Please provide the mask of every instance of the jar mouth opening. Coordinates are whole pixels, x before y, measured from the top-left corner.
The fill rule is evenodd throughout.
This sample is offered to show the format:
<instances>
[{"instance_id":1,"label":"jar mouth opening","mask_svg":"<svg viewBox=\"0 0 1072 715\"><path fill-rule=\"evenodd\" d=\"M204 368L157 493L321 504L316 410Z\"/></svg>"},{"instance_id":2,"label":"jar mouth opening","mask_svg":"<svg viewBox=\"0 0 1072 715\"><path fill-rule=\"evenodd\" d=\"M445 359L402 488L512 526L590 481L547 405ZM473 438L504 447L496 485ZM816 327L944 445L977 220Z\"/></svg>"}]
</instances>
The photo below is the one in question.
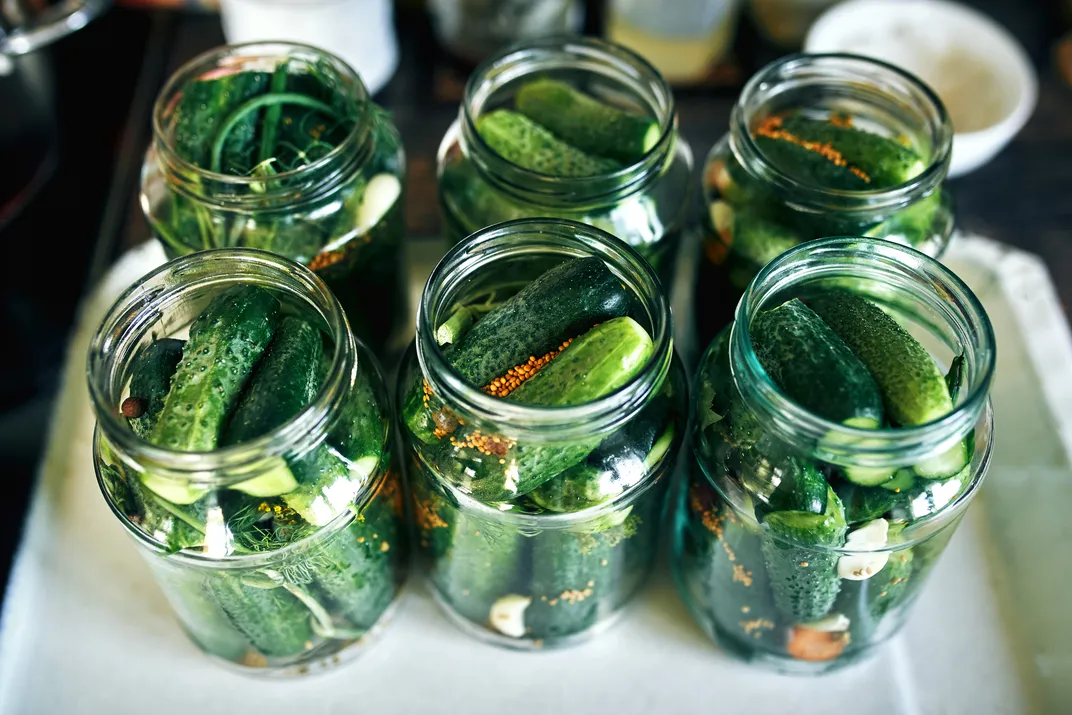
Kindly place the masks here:
<instances>
[{"instance_id":1,"label":"jar mouth opening","mask_svg":"<svg viewBox=\"0 0 1072 715\"><path fill-rule=\"evenodd\" d=\"M179 68L168 80L154 102L152 116L153 133L163 161L172 171L225 186L247 189L254 187L283 187L274 190L252 192L257 201L263 201L267 195L292 193L294 183L303 180L320 183L322 172L343 162L366 143L371 133L358 113L354 117L353 125L341 142L323 156L306 165L267 176L240 176L222 173L201 167L179 155L173 146L173 135L168 121L186 86L212 73L231 68L235 73L254 70L272 72L282 60L298 60L310 64L316 61L326 62L343 85L349 89L358 107L370 100L360 77L344 60L326 51L306 44L291 42L250 42L218 47L198 55ZM228 201L241 201L242 195L227 195Z\"/></svg>"},{"instance_id":2,"label":"jar mouth opening","mask_svg":"<svg viewBox=\"0 0 1072 715\"><path fill-rule=\"evenodd\" d=\"M773 62L758 72L747 82L732 112L730 147L741 166L805 206L843 211L868 210L901 206L938 188L947 175L952 153L953 128L945 107L935 92L917 77L900 68L877 59L845 53L803 54L797 53ZM873 108L885 103L889 110L901 113L900 122L919 124L918 131L926 136L930 149L924 170L902 184L871 190L852 190L828 188L799 180L768 159L753 138L753 127L768 116L773 116L770 105L784 99L785 94L799 87L784 88L791 81L812 90L837 90L833 94L845 95L847 89L860 93L854 99ZM780 111L807 106L788 102Z\"/></svg>"},{"instance_id":3,"label":"jar mouth opening","mask_svg":"<svg viewBox=\"0 0 1072 715\"><path fill-rule=\"evenodd\" d=\"M209 250L176 258L142 277L122 294L107 313L92 340L87 361L88 384L101 434L123 454L136 454L141 467L157 476L207 487L222 487L256 476L268 460L283 457L314 436L327 433L347 386L355 382L359 367L380 376L380 368L368 352L360 356L370 364L358 366L357 345L340 304L320 278L306 268L270 252L246 248ZM280 426L246 442L206 452L183 452L161 447L137 435L120 415L117 408L129 378L128 366L143 337L159 325L166 315L193 292L226 288L241 284L255 284L294 299L311 310L327 329L334 344L329 370L311 403Z\"/></svg>"},{"instance_id":4,"label":"jar mouth opening","mask_svg":"<svg viewBox=\"0 0 1072 715\"><path fill-rule=\"evenodd\" d=\"M667 160L675 143L677 120L672 91L655 67L640 55L622 46L597 38L573 35L560 35L524 41L509 47L483 61L468 79L459 114L464 144L487 173L512 189L550 196L568 194L574 202L579 196L590 198L619 193L657 172ZM486 106L501 89L538 72L564 70L587 73L615 83L628 90L632 99L637 100L659 121L659 139L644 155L632 163L612 172L582 177L560 177L531 170L514 163L503 157L487 143L477 129L477 120L484 112Z\"/></svg>"},{"instance_id":5,"label":"jar mouth opening","mask_svg":"<svg viewBox=\"0 0 1072 715\"><path fill-rule=\"evenodd\" d=\"M433 271L423 291L418 311L415 342L416 353L424 379L439 398L473 417L493 424L515 437L544 442L549 436L563 441L576 432L592 433L613 430L632 417L660 387L669 372L673 356L672 319L670 308L654 270L634 249L602 230L578 222L556 219L522 219L494 225L471 234L447 253ZM574 259L595 256L632 292L645 313L654 348L648 362L632 380L610 394L583 405L547 407L513 402L490 395L467 381L451 365L435 338L435 331L457 299L462 297L470 277L498 261L520 257Z\"/></svg>"},{"instance_id":6,"label":"jar mouth opening","mask_svg":"<svg viewBox=\"0 0 1072 715\"><path fill-rule=\"evenodd\" d=\"M989 391L996 363L995 342L992 326L978 298L954 273L939 262L911 248L880 239L857 237L835 237L806 242L781 255L759 272L739 302L730 336L731 363L741 368L732 375L739 390L750 395L772 430L790 444L804 440L820 445L820 458L843 465L867 467L898 467L919 462L953 447L971 431L989 405ZM915 287L918 291L911 298L941 324L926 327L946 329L959 344L946 346L965 357L963 394L951 412L938 419L919 426L871 429L834 422L810 411L785 395L759 363L748 329L758 312L778 296L791 297L793 289L819 281L851 281L856 291L875 301L879 297L864 289L881 286L881 296L893 300Z\"/></svg>"}]
</instances>

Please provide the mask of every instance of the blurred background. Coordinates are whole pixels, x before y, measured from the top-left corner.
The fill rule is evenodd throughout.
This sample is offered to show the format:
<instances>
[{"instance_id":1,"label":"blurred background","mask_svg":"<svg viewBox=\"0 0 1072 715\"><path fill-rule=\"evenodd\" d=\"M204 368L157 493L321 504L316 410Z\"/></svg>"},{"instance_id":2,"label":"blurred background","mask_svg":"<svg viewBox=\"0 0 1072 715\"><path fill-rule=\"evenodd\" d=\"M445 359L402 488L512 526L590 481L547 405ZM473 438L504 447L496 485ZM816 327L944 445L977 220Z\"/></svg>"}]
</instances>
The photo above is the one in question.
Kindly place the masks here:
<instances>
[{"instance_id":1,"label":"blurred background","mask_svg":"<svg viewBox=\"0 0 1072 715\"><path fill-rule=\"evenodd\" d=\"M5 0L0 6L0 239L4 251L4 278L0 285L0 453L9 485L0 532L0 594L6 581L49 426L50 411L80 297L124 250L148 238L148 228L136 202L141 161L151 135L151 103L169 75L193 56L228 40L291 39L325 47L352 63L399 126L408 156L407 231L412 241L436 236L440 229L435 189L435 153L445 130L455 117L468 73L489 52L521 38L564 32L585 32L626 44L650 59L675 86L681 130L696 152L697 163L726 128L731 107L747 77L772 59L804 47L872 52L923 74L949 105L957 130L969 129L994 80L968 57L937 56L933 36L906 35L895 22L860 28L847 12L808 36L816 17L838 3L828 0L307 0L66 0ZM1072 163L1072 0L982 0L966 2L1004 27L1024 51L1038 82L1037 101L1026 124L997 155L966 167L952 182L959 226L1040 254L1048 264L1066 307L1072 298Z\"/></svg>"}]
</instances>

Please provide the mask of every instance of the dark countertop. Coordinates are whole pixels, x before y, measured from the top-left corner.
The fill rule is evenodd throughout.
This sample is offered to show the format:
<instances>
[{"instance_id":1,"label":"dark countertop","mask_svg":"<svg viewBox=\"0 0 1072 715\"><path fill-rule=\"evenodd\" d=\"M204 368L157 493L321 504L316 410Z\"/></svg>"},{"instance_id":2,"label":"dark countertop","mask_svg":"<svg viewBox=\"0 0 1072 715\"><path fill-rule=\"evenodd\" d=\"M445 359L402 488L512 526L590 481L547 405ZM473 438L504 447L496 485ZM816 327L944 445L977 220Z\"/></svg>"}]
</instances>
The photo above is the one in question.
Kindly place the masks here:
<instances>
[{"instance_id":1,"label":"dark countertop","mask_svg":"<svg viewBox=\"0 0 1072 715\"><path fill-rule=\"evenodd\" d=\"M5 581L47 431L49 414L78 300L124 249L149 237L136 200L141 158L148 141L151 101L170 73L193 55L224 41L216 15L119 8L39 53L51 70L57 127L58 164L55 172L23 211L0 230L7 253L7 274L0 286L0 318L10 346L0 359L0 450L9 480L8 517L0 528L0 579ZM1022 3L1013 0L969 1L1006 25L1028 50L1041 80L1038 108L1025 128L995 160L973 173L950 183L958 203L958 223L964 230L977 232L1041 255L1049 267L1066 310L1072 303L1072 236L1072 90L1062 80L1053 60L1056 43L1072 26L1063 1ZM407 229L412 238L432 236L440 230L435 193L435 153L442 135L455 116L465 73L439 55L426 18L418 12L399 10L398 22L402 59L398 74L375 98L392 111L404 139L408 158ZM779 53L759 40L746 17L741 20L733 62L721 80L706 87L676 91L681 130L693 148L697 163L725 129L742 80ZM599 12L588 14L587 29L598 28ZM33 270L48 260L48 272Z\"/></svg>"}]
</instances>

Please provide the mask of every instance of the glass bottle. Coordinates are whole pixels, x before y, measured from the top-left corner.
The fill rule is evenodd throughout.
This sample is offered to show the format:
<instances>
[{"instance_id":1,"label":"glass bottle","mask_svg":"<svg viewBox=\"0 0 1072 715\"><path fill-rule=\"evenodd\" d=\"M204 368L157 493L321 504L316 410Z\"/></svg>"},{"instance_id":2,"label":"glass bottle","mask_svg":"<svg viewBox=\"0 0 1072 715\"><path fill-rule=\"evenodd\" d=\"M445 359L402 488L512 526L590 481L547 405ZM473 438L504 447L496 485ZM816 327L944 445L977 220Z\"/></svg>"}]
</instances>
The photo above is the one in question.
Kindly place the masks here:
<instances>
[{"instance_id":1,"label":"glass bottle","mask_svg":"<svg viewBox=\"0 0 1072 715\"><path fill-rule=\"evenodd\" d=\"M470 76L457 120L449 128L440 145L438 160L439 198L448 239L454 244L473 232L493 224L513 219L549 217L573 220L595 226L627 242L652 264L665 284L670 284L691 186L692 153L686 141L679 134L671 89L653 66L630 50L592 37L559 37L531 41L504 51L488 59ZM477 126L483 116L512 102L520 87L531 80L560 80L604 102L654 118L658 123L658 138L641 158L616 170L585 177L560 177L529 170L501 156L481 137Z\"/></svg>"},{"instance_id":2,"label":"glass bottle","mask_svg":"<svg viewBox=\"0 0 1072 715\"><path fill-rule=\"evenodd\" d=\"M672 566L679 591L699 625L725 648L748 661L791 672L818 673L863 659L903 626L915 599L984 478L993 442L993 417L988 395L996 360L993 329L979 301L953 273L923 253L878 239L846 237L807 242L775 259L758 274L742 298L734 322L721 331L702 357L696 380L692 437L693 461L687 484L674 507ZM948 365L952 411L921 425L866 429L828 420L787 397L763 368L752 333L758 316L794 297L808 302L829 289L848 290L879 305L919 341L939 365Z\"/></svg>"},{"instance_id":3,"label":"glass bottle","mask_svg":"<svg viewBox=\"0 0 1072 715\"><path fill-rule=\"evenodd\" d=\"M570 221L520 220L494 226L474 234L451 250L431 275L422 295L415 343L401 367L398 398L411 471L419 551L434 594L446 613L467 632L510 648L537 648L568 644L591 636L610 624L646 579L656 550L664 494L683 433L687 385L680 362L674 356L670 311L656 276L640 255L602 231ZM572 260L597 258L622 282L633 301L632 317L651 335L652 352L641 370L621 388L595 400L571 406L548 407L516 402L470 385L448 362L449 352L436 341L461 306L476 311L512 295L539 276ZM434 432L424 429L425 416L436 426Z\"/></svg>"},{"instance_id":4,"label":"glass bottle","mask_svg":"<svg viewBox=\"0 0 1072 715\"><path fill-rule=\"evenodd\" d=\"M359 76L340 59L322 50L299 44L275 42L221 46L190 61L171 77L157 98L153 112L153 140L144 160L140 204L152 230L170 257L210 248L246 247L272 251L311 268L326 281L344 306L353 330L379 352L386 344L405 307L402 268L404 155L398 134L389 116L370 100ZM260 160L252 169L237 176L228 169L229 156L248 157L252 151ZM328 127L307 103L312 97L337 115L337 125ZM206 134L212 134L215 157L208 157ZM274 96L290 99L263 106L256 104ZM273 146L269 126L277 127ZM274 124L269 113L279 108ZM243 103L234 97L249 94ZM190 105L204 95L199 106Z\"/></svg>"},{"instance_id":5,"label":"glass bottle","mask_svg":"<svg viewBox=\"0 0 1072 715\"><path fill-rule=\"evenodd\" d=\"M392 461L392 433L382 375L374 356L352 335L341 307L325 284L307 269L270 253L246 249L219 249L175 259L141 279L116 301L93 339L88 359L88 382L97 419L93 456L101 490L111 510L133 539L188 635L207 654L224 663L287 674L300 674L332 665L358 651L379 632L404 578L408 551L401 478ZM184 339L191 322L215 295L239 286L259 286L278 298L284 315L299 317L319 329L324 346L319 390L306 408L260 437L210 451L186 452L163 447L134 429L140 410L127 411L135 365L145 366L144 353L167 338Z\"/></svg>"}]
</instances>

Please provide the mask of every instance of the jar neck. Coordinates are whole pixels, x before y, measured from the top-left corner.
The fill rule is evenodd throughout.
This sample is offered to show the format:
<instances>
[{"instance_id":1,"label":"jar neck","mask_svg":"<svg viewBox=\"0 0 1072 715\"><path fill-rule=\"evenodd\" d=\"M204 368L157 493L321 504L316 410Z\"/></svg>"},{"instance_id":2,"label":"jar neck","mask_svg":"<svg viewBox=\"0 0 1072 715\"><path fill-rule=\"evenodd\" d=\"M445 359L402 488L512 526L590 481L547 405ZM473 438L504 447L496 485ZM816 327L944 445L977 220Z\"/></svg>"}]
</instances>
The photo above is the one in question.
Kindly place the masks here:
<instances>
[{"instance_id":1,"label":"jar neck","mask_svg":"<svg viewBox=\"0 0 1072 715\"><path fill-rule=\"evenodd\" d=\"M803 454L814 454L818 459L846 466L900 467L917 463L951 448L966 437L988 410L988 396L995 365L995 343L992 326L977 298L959 278L940 263L913 249L878 239L842 237L807 242L773 260L756 276L739 303L730 336L729 358L733 379L743 401L771 433ZM774 384L755 355L750 328L759 312L808 291L847 287L897 314L910 318L952 353L964 357L963 384L958 401L951 412L940 419L921 426L878 429L855 428L824 419L792 401Z\"/></svg>"},{"instance_id":2,"label":"jar neck","mask_svg":"<svg viewBox=\"0 0 1072 715\"><path fill-rule=\"evenodd\" d=\"M249 249L217 249L175 259L142 278L119 298L105 317L92 340L87 363L89 387L100 431L121 457L158 476L215 488L239 482L262 469L266 459L303 453L323 440L331 429L360 369L376 369L358 364L358 349L341 307L326 285L308 269L268 252ZM278 298L296 305L332 338L334 347L328 372L311 404L278 428L247 442L209 452L179 452L159 447L137 436L118 413L136 352L153 340L175 333L191 320L212 295L234 285L256 285L271 290Z\"/></svg>"},{"instance_id":3,"label":"jar neck","mask_svg":"<svg viewBox=\"0 0 1072 715\"><path fill-rule=\"evenodd\" d=\"M315 200L329 193L348 180L371 158L376 149L378 123L382 121L359 76L341 59L325 51L301 44L273 42L222 46L194 58L173 75L158 96L153 108L153 148L166 182L173 191L198 202L233 209L252 209L284 204L290 206ZM350 125L344 138L321 158L288 171L276 168L254 175L235 176L197 165L179 155L175 148L176 112L185 89L194 82L239 72L273 72L285 61L290 74L314 72L340 97L340 121ZM215 125L222 130L228 119L244 111L256 115L264 110L247 103L227 117L220 117ZM214 142L224 140L218 134Z\"/></svg>"},{"instance_id":4,"label":"jar neck","mask_svg":"<svg viewBox=\"0 0 1072 715\"><path fill-rule=\"evenodd\" d=\"M670 309L656 275L646 261L630 247L601 230L569 220L525 219L503 223L474 233L452 249L435 268L424 289L418 311L415 342L417 356L423 376L434 393L449 406L475 420L495 425L500 432L516 439L537 442L563 442L606 434L630 420L660 389L671 368L673 356L673 329ZM472 283L502 271L503 266L519 260L563 261L594 256L602 260L632 295L639 314L635 315L654 341L652 355L640 373L618 391L590 403L568 407L538 407L497 398L472 385L451 367L435 339L435 331L465 297Z\"/></svg>"},{"instance_id":5,"label":"jar neck","mask_svg":"<svg viewBox=\"0 0 1072 715\"><path fill-rule=\"evenodd\" d=\"M474 71L467 83L459 115L461 149L486 181L505 191L537 205L574 207L586 203L597 205L614 201L635 192L659 175L673 158L677 136L677 118L671 89L655 68L637 54L620 46L595 38L570 36L532 40L489 58ZM565 75L573 79L596 81L610 85L637 104L659 122L661 132L658 142L638 161L617 171L589 177L557 177L528 170L505 159L487 144L477 130L477 122L482 115L502 105L521 83L537 75Z\"/></svg>"},{"instance_id":6,"label":"jar neck","mask_svg":"<svg viewBox=\"0 0 1072 715\"><path fill-rule=\"evenodd\" d=\"M952 149L952 125L940 100L931 89L914 76L883 62L853 55L836 54L804 55L797 54L774 62L759 72L748 82L732 112L730 130L730 147L740 165L755 178L777 191L786 202L806 211L880 211L894 209L911 203L939 188L947 175ZM834 190L799 181L780 169L766 158L753 139L756 129L767 119L795 111L844 114L853 118L854 123L873 126L887 137L906 141L924 158L926 169L902 185L871 191Z\"/></svg>"}]
</instances>

